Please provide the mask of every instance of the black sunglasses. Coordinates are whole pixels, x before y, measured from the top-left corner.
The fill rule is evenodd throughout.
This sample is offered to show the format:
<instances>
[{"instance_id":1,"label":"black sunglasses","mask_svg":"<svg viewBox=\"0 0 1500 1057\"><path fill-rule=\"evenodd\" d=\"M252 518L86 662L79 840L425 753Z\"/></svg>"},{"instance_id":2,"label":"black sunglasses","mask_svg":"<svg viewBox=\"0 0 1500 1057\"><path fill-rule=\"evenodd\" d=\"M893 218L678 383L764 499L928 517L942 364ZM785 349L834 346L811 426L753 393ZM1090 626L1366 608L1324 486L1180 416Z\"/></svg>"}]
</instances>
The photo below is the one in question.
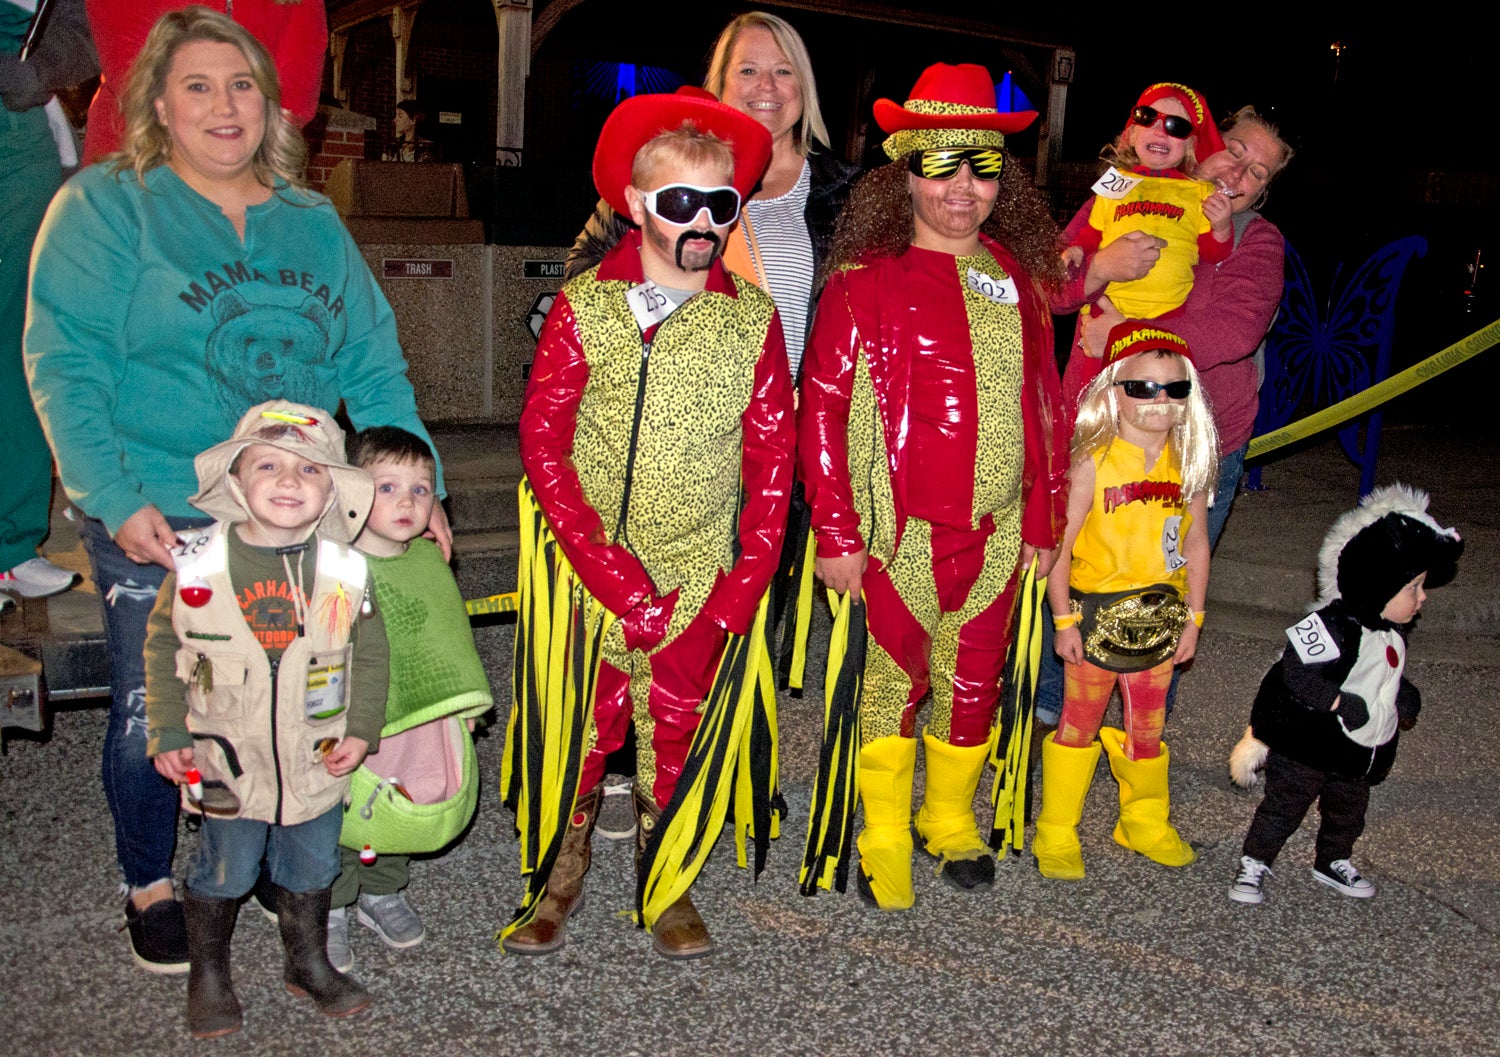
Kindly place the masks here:
<instances>
[{"instance_id":1,"label":"black sunglasses","mask_svg":"<svg viewBox=\"0 0 1500 1057\"><path fill-rule=\"evenodd\" d=\"M1130 380L1117 381L1113 384L1123 388L1126 395L1132 398L1146 400L1154 399L1158 393L1164 391L1171 400L1182 400L1187 398L1192 390L1192 380L1184 379L1165 383L1145 380L1132 379Z\"/></svg>"},{"instance_id":2,"label":"black sunglasses","mask_svg":"<svg viewBox=\"0 0 1500 1057\"><path fill-rule=\"evenodd\" d=\"M663 220L676 225L689 225L703 209L707 208L714 225L723 227L733 223L739 214L741 201L738 191L730 186L706 187L676 183L642 194L647 210Z\"/></svg>"},{"instance_id":3,"label":"black sunglasses","mask_svg":"<svg viewBox=\"0 0 1500 1057\"><path fill-rule=\"evenodd\" d=\"M1181 140L1186 139L1194 133L1193 123L1186 117L1161 113L1154 108L1147 106L1137 106L1131 115L1133 123L1145 127L1152 127L1160 120L1167 135L1172 138Z\"/></svg>"}]
</instances>

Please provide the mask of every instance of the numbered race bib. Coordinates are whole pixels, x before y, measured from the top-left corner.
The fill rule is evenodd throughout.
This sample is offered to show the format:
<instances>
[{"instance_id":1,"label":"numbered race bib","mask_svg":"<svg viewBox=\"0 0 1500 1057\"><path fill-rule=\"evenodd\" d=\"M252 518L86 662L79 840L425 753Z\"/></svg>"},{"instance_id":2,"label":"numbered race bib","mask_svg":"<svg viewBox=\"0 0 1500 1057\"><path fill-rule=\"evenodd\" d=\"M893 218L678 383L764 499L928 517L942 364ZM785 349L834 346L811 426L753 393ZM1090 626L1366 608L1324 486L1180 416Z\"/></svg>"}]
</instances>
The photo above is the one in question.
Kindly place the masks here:
<instances>
[{"instance_id":1,"label":"numbered race bib","mask_svg":"<svg viewBox=\"0 0 1500 1057\"><path fill-rule=\"evenodd\" d=\"M1001 279L996 279L971 267L967 271L967 280L969 288L993 303L1009 305L1019 304L1019 293L1014 279L1008 276Z\"/></svg>"},{"instance_id":2,"label":"numbered race bib","mask_svg":"<svg viewBox=\"0 0 1500 1057\"><path fill-rule=\"evenodd\" d=\"M626 300L640 329L644 333L667 318L676 306L658 286L650 279L626 292Z\"/></svg>"},{"instance_id":3,"label":"numbered race bib","mask_svg":"<svg viewBox=\"0 0 1500 1057\"><path fill-rule=\"evenodd\" d=\"M305 697L305 714L308 719L321 720L336 716L346 707L347 683L345 664L338 663L309 667Z\"/></svg>"},{"instance_id":4,"label":"numbered race bib","mask_svg":"<svg viewBox=\"0 0 1500 1057\"><path fill-rule=\"evenodd\" d=\"M1141 182L1141 178L1124 173L1112 166L1095 182L1091 189L1094 193L1100 197L1114 200L1123 198L1137 185Z\"/></svg>"},{"instance_id":5,"label":"numbered race bib","mask_svg":"<svg viewBox=\"0 0 1500 1057\"><path fill-rule=\"evenodd\" d=\"M1286 630L1286 635L1298 654L1299 658L1306 664L1325 663L1336 659L1342 654L1318 613L1314 613Z\"/></svg>"},{"instance_id":6,"label":"numbered race bib","mask_svg":"<svg viewBox=\"0 0 1500 1057\"><path fill-rule=\"evenodd\" d=\"M1162 532L1161 543L1166 569L1170 572L1174 572L1187 564L1187 560L1181 550L1182 523L1184 519L1180 514L1165 518Z\"/></svg>"}]
</instances>

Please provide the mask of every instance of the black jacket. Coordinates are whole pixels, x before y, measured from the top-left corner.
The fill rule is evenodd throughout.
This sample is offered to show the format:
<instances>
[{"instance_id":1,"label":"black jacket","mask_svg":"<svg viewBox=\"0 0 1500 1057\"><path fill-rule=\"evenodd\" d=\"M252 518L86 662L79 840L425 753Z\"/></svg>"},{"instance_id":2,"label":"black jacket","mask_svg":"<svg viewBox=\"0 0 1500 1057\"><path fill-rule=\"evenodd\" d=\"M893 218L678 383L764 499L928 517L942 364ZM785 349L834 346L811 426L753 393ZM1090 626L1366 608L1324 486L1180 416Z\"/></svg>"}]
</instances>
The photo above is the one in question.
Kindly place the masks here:
<instances>
[{"instance_id":1,"label":"black jacket","mask_svg":"<svg viewBox=\"0 0 1500 1057\"><path fill-rule=\"evenodd\" d=\"M1329 662L1305 662L1294 646L1288 645L1283 655L1263 679L1252 708L1251 725L1255 737L1267 744L1272 750L1315 769L1378 783L1386 777L1395 757L1400 732L1372 748L1355 741L1346 733L1344 722L1356 730L1365 725L1376 702L1369 702L1344 686L1359 656L1363 636L1374 633L1350 614L1342 601L1335 601L1316 611L1340 655ZM1421 707L1419 691L1403 675L1393 691L1399 729L1410 729ZM1388 626L1406 640L1410 627Z\"/></svg>"}]
</instances>

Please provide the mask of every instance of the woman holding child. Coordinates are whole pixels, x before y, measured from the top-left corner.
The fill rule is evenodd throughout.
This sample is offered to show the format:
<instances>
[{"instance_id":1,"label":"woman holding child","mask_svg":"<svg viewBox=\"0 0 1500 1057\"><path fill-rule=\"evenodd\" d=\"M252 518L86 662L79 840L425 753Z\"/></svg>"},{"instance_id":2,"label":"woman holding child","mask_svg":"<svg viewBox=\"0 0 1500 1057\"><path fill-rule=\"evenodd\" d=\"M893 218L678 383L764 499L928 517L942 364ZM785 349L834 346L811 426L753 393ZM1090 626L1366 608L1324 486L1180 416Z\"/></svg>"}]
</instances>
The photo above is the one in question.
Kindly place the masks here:
<instances>
[{"instance_id":1,"label":"woman holding child","mask_svg":"<svg viewBox=\"0 0 1500 1057\"><path fill-rule=\"evenodd\" d=\"M1224 147L1202 158L1191 173L1195 179L1213 184L1229 199L1233 252L1221 263L1201 262L1194 270L1191 291L1168 325L1192 347L1220 437L1220 475L1208 524L1210 543L1216 542L1232 503L1258 408L1259 377L1254 357L1275 315L1282 294L1284 243L1280 231L1257 211L1266 198L1270 184L1291 160L1293 152L1275 127L1248 105L1232 115L1219 130ZM1100 247L1079 270L1066 296L1054 301L1054 312L1071 311L1084 302L1097 302L1101 311L1091 319L1086 314L1064 376L1064 395L1075 398L1100 370L1103 337L1125 317L1102 296L1108 284L1143 279L1157 266L1165 241L1137 230ZM1083 341L1085 327L1097 340Z\"/></svg>"},{"instance_id":2,"label":"woman holding child","mask_svg":"<svg viewBox=\"0 0 1500 1057\"><path fill-rule=\"evenodd\" d=\"M33 397L70 498L84 514L81 528L103 604L112 668L112 703L102 769L106 793L115 822L117 855L129 892L125 914L136 962L154 973L188 969L183 917L171 884L178 792L147 760L142 654L147 622L180 531L208 524L187 500L199 489L192 458L231 433L248 407L275 398L334 410L342 401L355 425L400 425L425 438L389 307L332 206L304 183L305 144L285 113L272 58L248 31L224 16L198 7L168 13L154 27L125 85L122 107L126 130L122 151L75 176L53 201L36 244L24 355ZM450 533L438 507L433 527L446 552Z\"/></svg>"}]
</instances>

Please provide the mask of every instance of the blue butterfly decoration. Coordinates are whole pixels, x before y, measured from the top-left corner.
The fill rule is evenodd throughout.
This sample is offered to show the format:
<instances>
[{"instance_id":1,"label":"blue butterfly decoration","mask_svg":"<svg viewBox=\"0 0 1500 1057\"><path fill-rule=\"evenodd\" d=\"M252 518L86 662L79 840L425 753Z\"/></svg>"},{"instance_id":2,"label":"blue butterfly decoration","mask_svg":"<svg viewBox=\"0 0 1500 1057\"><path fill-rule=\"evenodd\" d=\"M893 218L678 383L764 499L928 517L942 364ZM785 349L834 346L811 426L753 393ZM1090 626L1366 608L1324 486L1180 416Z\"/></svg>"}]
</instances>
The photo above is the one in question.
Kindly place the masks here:
<instances>
[{"instance_id":1,"label":"blue butterfly decoration","mask_svg":"<svg viewBox=\"0 0 1500 1057\"><path fill-rule=\"evenodd\" d=\"M1342 283L1343 265L1336 267L1329 301L1319 305L1301 258L1290 244L1286 245L1287 280L1279 311L1265 342L1264 371L1255 430L1256 436L1281 428L1305 413L1327 407L1385 379L1389 374L1397 293L1405 270L1412 258L1426 256L1426 239L1412 235L1388 244L1369 257ZM1374 485L1382 411L1376 410L1339 428L1337 435L1348 458L1361 469L1360 496L1367 494ZM1251 468L1247 488L1260 489L1261 465Z\"/></svg>"}]
</instances>

